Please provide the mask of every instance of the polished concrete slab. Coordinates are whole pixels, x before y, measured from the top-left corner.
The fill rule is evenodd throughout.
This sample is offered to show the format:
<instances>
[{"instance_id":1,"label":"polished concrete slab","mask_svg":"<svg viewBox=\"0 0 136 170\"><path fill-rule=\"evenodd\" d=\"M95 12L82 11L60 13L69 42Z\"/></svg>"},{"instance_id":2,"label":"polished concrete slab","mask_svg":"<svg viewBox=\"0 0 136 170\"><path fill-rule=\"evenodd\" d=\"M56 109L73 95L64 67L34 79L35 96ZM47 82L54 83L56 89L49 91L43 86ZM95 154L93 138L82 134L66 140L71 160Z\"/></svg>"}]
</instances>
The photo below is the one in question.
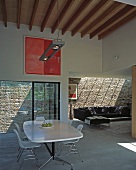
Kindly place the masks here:
<instances>
[{"instance_id":1,"label":"polished concrete slab","mask_svg":"<svg viewBox=\"0 0 136 170\"><path fill-rule=\"evenodd\" d=\"M80 159L77 154L71 154L65 159L74 165L74 170L103 170L132 170L136 169L136 154L135 152L120 145L117 143L128 143L135 142L136 140L131 137L130 121L122 121L120 126L118 122L112 122L111 126L104 125L100 126L91 126L86 124L79 121L74 121L72 126L76 126L81 123L84 125L83 132L84 136L77 145L77 147L83 160L83 163ZM19 170L19 165L16 161L16 159L18 148L18 142L16 137L14 133L7 134L0 134L0 170ZM42 170L70 170L71 168L69 165L65 164L64 165L60 162L53 160L51 160L47 165L42 168ZM45 146L43 144L42 147L36 149L36 153L40 164L41 165L50 158L50 156ZM28 160L30 161L25 161L21 169L22 170L38 170L37 164L35 160ZM67 148L63 150L63 151L60 157L64 159L67 152Z\"/></svg>"}]
</instances>

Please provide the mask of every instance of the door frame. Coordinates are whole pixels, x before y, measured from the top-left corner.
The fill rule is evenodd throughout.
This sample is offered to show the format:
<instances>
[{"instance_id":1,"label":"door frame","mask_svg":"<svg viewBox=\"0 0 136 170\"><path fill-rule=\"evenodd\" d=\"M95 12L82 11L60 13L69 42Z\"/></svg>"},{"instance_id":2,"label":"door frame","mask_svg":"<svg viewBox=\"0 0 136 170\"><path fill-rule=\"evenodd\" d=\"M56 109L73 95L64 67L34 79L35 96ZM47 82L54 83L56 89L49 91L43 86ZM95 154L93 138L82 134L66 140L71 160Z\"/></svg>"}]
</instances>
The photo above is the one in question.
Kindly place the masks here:
<instances>
[{"instance_id":1,"label":"door frame","mask_svg":"<svg viewBox=\"0 0 136 170\"><path fill-rule=\"evenodd\" d=\"M42 82L36 81L32 81L32 120L36 119L35 118L34 111L34 83L42 83L46 84L44 83L58 84L58 95L59 93L58 100L58 120L60 120L60 82Z\"/></svg>"}]
</instances>

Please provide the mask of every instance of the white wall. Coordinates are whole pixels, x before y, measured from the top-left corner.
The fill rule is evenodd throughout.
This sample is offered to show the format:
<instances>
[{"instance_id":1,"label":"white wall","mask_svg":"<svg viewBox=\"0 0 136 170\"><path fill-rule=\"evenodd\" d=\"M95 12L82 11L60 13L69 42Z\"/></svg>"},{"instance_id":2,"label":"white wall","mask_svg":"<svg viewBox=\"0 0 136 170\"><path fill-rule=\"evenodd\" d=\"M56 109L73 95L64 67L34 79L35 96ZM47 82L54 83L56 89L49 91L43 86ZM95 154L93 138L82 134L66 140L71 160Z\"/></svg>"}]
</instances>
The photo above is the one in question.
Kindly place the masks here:
<instances>
[{"instance_id":1,"label":"white wall","mask_svg":"<svg viewBox=\"0 0 136 170\"><path fill-rule=\"evenodd\" d=\"M73 72L77 72L85 74L87 74L89 73L90 75L94 73L101 73L102 69L102 50L102 41L98 41L97 39L89 39L89 35L84 38L80 38L80 36L78 33L76 37L71 37L70 33L68 32L65 37L66 43L66 45L64 51L65 55L64 53L65 60L67 64L68 68L69 71Z\"/></svg>"},{"instance_id":2,"label":"white wall","mask_svg":"<svg viewBox=\"0 0 136 170\"><path fill-rule=\"evenodd\" d=\"M103 39L102 44L102 62L103 72L107 72L110 71L123 69L131 67L131 66L136 64L136 20L133 20L111 34ZM118 60L114 59L114 56L118 56L119 58Z\"/></svg>"},{"instance_id":3,"label":"white wall","mask_svg":"<svg viewBox=\"0 0 136 170\"><path fill-rule=\"evenodd\" d=\"M17 29L15 24L8 23L8 27L6 29L3 25L3 23L0 23L0 40L1 38L0 45L0 80L7 80L30 81L44 81L61 82L61 99L60 103L61 107L61 119L67 120L68 104L68 84L69 72L77 72L86 74L91 73L101 73L102 69L101 60L102 62L101 47L101 42L96 39L90 40L87 36L81 40L79 34L73 37L72 38L69 32L65 35L61 37L65 42L66 45L62 48L62 76L52 76L36 75L32 75L24 74L24 36L28 36L45 38L49 39L53 38L53 39L57 37L58 32L56 31L54 35L52 35L50 29L46 29L44 32L40 32L40 28L34 26L31 32L28 27L29 26L21 25L21 29Z\"/></svg>"}]
</instances>

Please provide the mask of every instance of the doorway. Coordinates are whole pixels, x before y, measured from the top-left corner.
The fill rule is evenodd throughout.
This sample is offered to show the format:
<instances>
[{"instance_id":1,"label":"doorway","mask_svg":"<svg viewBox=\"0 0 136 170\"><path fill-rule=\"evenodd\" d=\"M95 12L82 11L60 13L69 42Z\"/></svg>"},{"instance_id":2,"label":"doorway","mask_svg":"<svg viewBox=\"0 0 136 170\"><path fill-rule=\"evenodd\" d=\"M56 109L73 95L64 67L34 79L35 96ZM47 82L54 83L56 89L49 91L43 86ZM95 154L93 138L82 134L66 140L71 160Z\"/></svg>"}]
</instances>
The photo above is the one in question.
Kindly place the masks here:
<instances>
[{"instance_id":1,"label":"doorway","mask_svg":"<svg viewBox=\"0 0 136 170\"><path fill-rule=\"evenodd\" d=\"M21 127L23 126L23 122L29 120L34 120L36 115L42 115L47 119L60 119L60 83L58 82L29 82L9 81L0 81L0 119L0 132L12 132L12 131L14 127L14 122L17 122Z\"/></svg>"},{"instance_id":2,"label":"doorway","mask_svg":"<svg viewBox=\"0 0 136 170\"><path fill-rule=\"evenodd\" d=\"M35 116L44 116L46 120L47 119L60 119L60 83L56 83L48 82L50 83L44 82L32 82L32 120L35 119Z\"/></svg>"}]
</instances>

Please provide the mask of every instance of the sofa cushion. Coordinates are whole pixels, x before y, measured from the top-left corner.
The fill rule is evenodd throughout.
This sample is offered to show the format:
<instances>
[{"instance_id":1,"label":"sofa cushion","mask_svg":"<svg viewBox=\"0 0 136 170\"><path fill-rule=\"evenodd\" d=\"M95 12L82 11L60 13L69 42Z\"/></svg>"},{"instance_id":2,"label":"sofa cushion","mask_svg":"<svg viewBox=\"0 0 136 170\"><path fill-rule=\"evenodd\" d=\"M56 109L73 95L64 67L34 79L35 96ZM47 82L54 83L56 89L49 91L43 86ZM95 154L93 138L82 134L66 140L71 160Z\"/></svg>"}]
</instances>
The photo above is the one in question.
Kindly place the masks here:
<instances>
[{"instance_id":1,"label":"sofa cushion","mask_svg":"<svg viewBox=\"0 0 136 170\"><path fill-rule=\"evenodd\" d=\"M97 107L96 109L96 113L99 114L103 113L102 112L102 107Z\"/></svg>"},{"instance_id":2,"label":"sofa cushion","mask_svg":"<svg viewBox=\"0 0 136 170\"><path fill-rule=\"evenodd\" d=\"M82 110L84 109L74 109L74 118L76 118L80 120L85 121L85 118L91 116L92 116L89 110L88 109Z\"/></svg>"},{"instance_id":3,"label":"sofa cushion","mask_svg":"<svg viewBox=\"0 0 136 170\"><path fill-rule=\"evenodd\" d=\"M127 116L130 117L131 116L130 113L130 108L126 106L127 107L123 106L125 107L122 107L121 112L121 116L125 116L123 117Z\"/></svg>"},{"instance_id":4,"label":"sofa cushion","mask_svg":"<svg viewBox=\"0 0 136 170\"><path fill-rule=\"evenodd\" d=\"M94 107L88 107L89 112L90 110L91 115L95 115L96 113L96 112Z\"/></svg>"},{"instance_id":5,"label":"sofa cushion","mask_svg":"<svg viewBox=\"0 0 136 170\"><path fill-rule=\"evenodd\" d=\"M96 114L99 114L97 115L102 114L107 114L108 112L107 107L98 107L94 110L96 110Z\"/></svg>"},{"instance_id":6,"label":"sofa cushion","mask_svg":"<svg viewBox=\"0 0 136 170\"><path fill-rule=\"evenodd\" d=\"M122 106L118 106L116 107L114 112L120 114L121 114Z\"/></svg>"},{"instance_id":7,"label":"sofa cushion","mask_svg":"<svg viewBox=\"0 0 136 170\"><path fill-rule=\"evenodd\" d=\"M116 107L115 106L111 106L110 108L109 106L109 113L116 113Z\"/></svg>"}]
</instances>

